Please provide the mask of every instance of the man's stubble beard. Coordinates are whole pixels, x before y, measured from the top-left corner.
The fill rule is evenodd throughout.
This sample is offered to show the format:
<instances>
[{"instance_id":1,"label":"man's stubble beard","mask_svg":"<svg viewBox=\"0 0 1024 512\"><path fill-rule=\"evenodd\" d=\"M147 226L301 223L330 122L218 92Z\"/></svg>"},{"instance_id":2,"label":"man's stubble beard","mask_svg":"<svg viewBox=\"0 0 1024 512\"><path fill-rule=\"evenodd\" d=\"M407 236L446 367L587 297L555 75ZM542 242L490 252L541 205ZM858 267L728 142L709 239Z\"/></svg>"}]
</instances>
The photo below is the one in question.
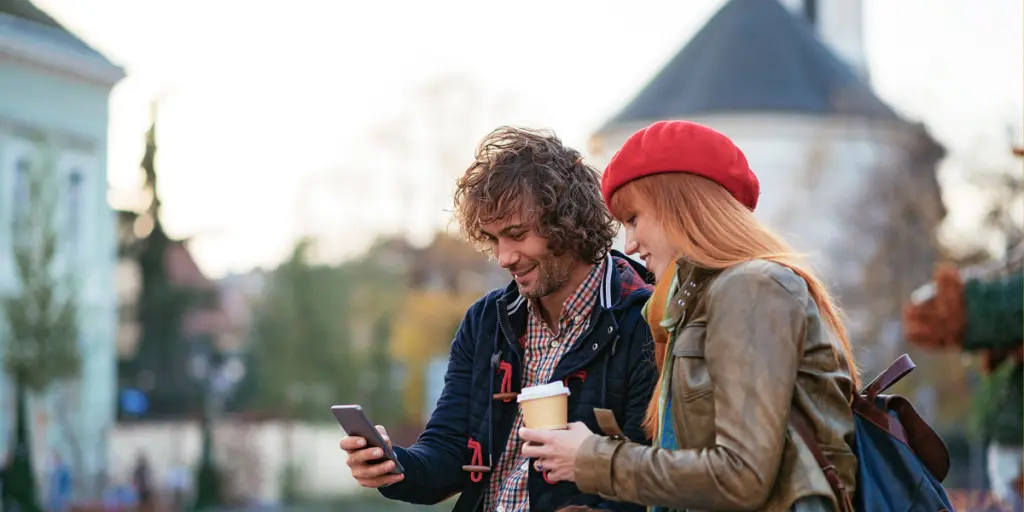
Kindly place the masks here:
<instances>
[{"instance_id":1,"label":"man's stubble beard","mask_svg":"<svg viewBox=\"0 0 1024 512\"><path fill-rule=\"evenodd\" d=\"M525 292L521 292L526 299L537 300L560 290L570 279L572 266L570 261L566 258L552 256L542 260L538 260L538 277L533 291Z\"/></svg>"}]
</instances>

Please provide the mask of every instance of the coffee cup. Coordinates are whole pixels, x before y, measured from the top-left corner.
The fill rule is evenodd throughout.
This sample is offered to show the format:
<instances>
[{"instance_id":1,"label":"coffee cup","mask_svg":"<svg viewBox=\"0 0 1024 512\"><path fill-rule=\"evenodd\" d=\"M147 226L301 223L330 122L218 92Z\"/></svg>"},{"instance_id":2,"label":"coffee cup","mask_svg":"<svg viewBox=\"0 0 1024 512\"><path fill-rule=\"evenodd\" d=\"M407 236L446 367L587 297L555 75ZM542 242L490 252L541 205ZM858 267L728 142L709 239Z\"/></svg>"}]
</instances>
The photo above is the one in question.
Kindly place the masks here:
<instances>
[{"instance_id":1,"label":"coffee cup","mask_svg":"<svg viewBox=\"0 0 1024 512\"><path fill-rule=\"evenodd\" d=\"M522 389L519 394L517 400L522 410L524 423L527 428L539 430L556 430L568 428L567 415L567 401L570 391L560 380L549 384L527 387Z\"/></svg>"}]
</instances>

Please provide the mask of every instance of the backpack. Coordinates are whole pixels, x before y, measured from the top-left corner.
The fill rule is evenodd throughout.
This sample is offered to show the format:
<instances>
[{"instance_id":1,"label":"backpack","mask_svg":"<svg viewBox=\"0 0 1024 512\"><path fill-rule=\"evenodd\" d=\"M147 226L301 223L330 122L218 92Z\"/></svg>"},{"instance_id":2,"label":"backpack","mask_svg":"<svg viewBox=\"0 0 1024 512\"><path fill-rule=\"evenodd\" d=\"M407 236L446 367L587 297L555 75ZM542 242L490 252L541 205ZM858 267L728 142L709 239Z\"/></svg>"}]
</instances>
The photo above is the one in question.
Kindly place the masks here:
<instances>
[{"instance_id":1,"label":"backpack","mask_svg":"<svg viewBox=\"0 0 1024 512\"><path fill-rule=\"evenodd\" d=\"M853 397L851 404L855 422L855 444L851 447L858 460L856 493L852 497L839 478L838 473L821 451L806 419L796 412L790 416L790 422L813 454L829 482L840 506L840 512L868 511L875 512L897 511L916 512L954 511L953 507L941 483L948 474L950 463L948 450L941 438L919 415L908 400L901 396L880 394L914 370L915 366L909 356L904 354Z\"/></svg>"}]
</instances>

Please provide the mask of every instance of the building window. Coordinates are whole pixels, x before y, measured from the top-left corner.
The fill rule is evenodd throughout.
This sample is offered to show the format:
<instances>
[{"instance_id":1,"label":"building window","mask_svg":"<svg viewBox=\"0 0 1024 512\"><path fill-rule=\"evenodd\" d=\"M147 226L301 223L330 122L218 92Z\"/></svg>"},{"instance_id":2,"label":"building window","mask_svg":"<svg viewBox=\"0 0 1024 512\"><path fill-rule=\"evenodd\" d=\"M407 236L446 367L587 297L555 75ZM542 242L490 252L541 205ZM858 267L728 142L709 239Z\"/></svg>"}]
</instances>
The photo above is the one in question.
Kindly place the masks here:
<instances>
[{"instance_id":1,"label":"building window","mask_svg":"<svg viewBox=\"0 0 1024 512\"><path fill-rule=\"evenodd\" d=\"M77 251L82 233L82 218L85 213L82 208L84 189L84 177L82 171L77 168L73 168L68 176L67 215L67 234L66 232L68 247L73 251Z\"/></svg>"}]
</instances>

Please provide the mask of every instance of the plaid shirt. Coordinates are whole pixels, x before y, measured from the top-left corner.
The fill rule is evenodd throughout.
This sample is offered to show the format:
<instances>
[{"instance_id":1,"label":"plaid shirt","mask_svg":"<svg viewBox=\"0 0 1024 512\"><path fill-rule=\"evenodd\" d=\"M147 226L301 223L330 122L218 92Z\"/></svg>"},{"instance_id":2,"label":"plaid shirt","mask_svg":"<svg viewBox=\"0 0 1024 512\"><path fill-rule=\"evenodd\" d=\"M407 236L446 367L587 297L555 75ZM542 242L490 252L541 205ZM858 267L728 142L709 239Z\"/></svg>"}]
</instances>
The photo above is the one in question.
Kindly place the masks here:
<instances>
[{"instance_id":1,"label":"plaid shirt","mask_svg":"<svg viewBox=\"0 0 1024 512\"><path fill-rule=\"evenodd\" d=\"M564 304L559 320L557 334L551 331L541 317L532 300L528 302L528 322L525 338L525 366L523 374L523 387L548 384L561 357L574 346L588 325L608 262L606 257L602 262L594 267L586 278ZM522 441L517 432L523 425L521 408L517 415L503 454L490 481L485 501L485 509L497 512L524 512L529 510L529 498L527 484L529 469L529 459L521 454Z\"/></svg>"}]
</instances>

